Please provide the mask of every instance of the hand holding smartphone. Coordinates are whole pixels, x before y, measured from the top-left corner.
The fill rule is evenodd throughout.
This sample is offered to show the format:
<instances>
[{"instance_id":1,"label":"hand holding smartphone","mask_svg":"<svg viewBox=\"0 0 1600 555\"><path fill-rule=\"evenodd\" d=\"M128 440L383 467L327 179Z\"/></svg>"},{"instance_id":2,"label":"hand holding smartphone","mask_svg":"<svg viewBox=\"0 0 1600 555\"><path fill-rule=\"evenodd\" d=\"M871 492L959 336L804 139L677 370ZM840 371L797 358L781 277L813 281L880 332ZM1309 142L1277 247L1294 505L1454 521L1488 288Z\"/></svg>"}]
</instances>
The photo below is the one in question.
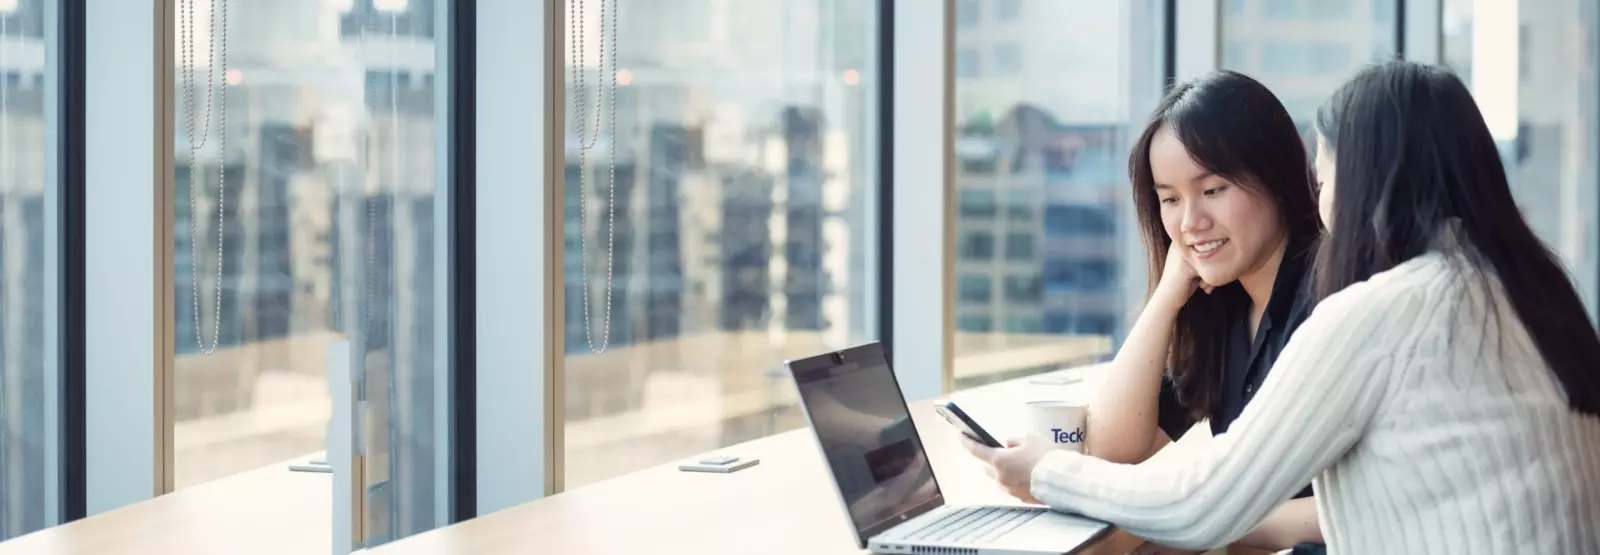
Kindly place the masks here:
<instances>
[{"instance_id":1,"label":"hand holding smartphone","mask_svg":"<svg viewBox=\"0 0 1600 555\"><path fill-rule=\"evenodd\" d=\"M935 403L935 410L947 421L971 438L986 446L993 448L1002 448L1003 444L994 438L988 431L983 428L954 402L946 400Z\"/></svg>"}]
</instances>

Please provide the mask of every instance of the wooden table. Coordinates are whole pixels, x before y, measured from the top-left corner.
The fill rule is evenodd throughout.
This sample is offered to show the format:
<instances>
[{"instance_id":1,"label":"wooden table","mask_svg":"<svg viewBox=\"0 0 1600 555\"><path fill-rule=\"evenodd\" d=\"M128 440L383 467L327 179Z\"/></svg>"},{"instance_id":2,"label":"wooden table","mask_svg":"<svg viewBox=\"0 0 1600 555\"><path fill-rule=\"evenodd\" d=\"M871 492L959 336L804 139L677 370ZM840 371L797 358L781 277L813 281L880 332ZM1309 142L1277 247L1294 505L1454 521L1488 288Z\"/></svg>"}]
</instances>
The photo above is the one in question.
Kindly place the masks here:
<instances>
[{"instance_id":1,"label":"wooden table","mask_svg":"<svg viewBox=\"0 0 1600 555\"><path fill-rule=\"evenodd\" d=\"M331 474L288 471L288 463L304 463L309 457L304 457L197 486L0 543L0 555L123 555L310 554L329 553L331 545Z\"/></svg>"},{"instance_id":2,"label":"wooden table","mask_svg":"<svg viewBox=\"0 0 1600 555\"><path fill-rule=\"evenodd\" d=\"M760 459L759 465L727 475L680 472L675 461L368 550L373 555L434 554L572 554L679 553L699 555L728 554L803 554L858 553L849 525L810 430L802 429L730 447L721 452ZM926 401L911 404L913 416L947 500L953 503L1012 503L958 444L948 427ZM1049 386L1014 380L955 395L979 419L1033 397L1049 396L1073 386ZM1117 531L1083 552L1091 554L1123 554L1140 541Z\"/></svg>"},{"instance_id":3,"label":"wooden table","mask_svg":"<svg viewBox=\"0 0 1600 555\"><path fill-rule=\"evenodd\" d=\"M802 553L806 554L859 553L809 428L733 446L724 452L762 459L756 467L725 475L679 472L676 461L361 552L375 555L457 553L556 554L676 553L695 554ZM103 553L142 555L283 554L328 554L331 543L331 474L288 472L287 465L321 457L311 454L0 543L0 555L97 555ZM932 412L929 401L910 405L943 492L951 503L1011 503L955 441L946 423ZM1016 423L1016 407L1026 399L1081 395L1093 367L1056 374L1085 373L1084 383L1046 386L1026 377L968 390L953 396L978 419L1002 436ZM1141 542L1126 533L1114 532L1082 553L1093 555L1124 553Z\"/></svg>"}]
</instances>

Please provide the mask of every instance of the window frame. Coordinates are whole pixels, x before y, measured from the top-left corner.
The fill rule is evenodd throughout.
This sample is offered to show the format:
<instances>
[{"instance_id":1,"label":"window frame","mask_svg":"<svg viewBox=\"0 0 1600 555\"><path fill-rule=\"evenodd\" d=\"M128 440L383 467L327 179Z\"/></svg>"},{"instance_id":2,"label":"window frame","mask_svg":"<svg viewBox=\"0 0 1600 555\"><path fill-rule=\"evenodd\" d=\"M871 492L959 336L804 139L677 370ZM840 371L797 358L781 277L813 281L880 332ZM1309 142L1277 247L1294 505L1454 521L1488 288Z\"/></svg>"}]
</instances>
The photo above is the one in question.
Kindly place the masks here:
<instances>
[{"instance_id":1,"label":"window frame","mask_svg":"<svg viewBox=\"0 0 1600 555\"><path fill-rule=\"evenodd\" d=\"M59 0L55 22L61 42L59 71L52 72L58 131L48 145L58 151L60 219L55 226L60 238L59 272L60 316L48 327L56 333L60 364L60 522L73 521L174 491L174 413L173 208L175 39L173 29L178 1ZM433 209L438 228L433 244L450 262L437 266L433 292L445 317L436 320L435 398L444 405L432 424L440 441L435 451L435 519L440 527L476 515L473 459L474 353L475 311L473 213L475 174L474 124L475 0L434 1L438 60L444 63L437 78L447 79L433 105L445 132L436 135L438 201ZM128 187L137 175L150 175L149 188ZM125 147L149 143L150 151ZM109 124L86 127L88 120Z\"/></svg>"},{"instance_id":2,"label":"window frame","mask_svg":"<svg viewBox=\"0 0 1600 555\"><path fill-rule=\"evenodd\" d=\"M473 449L478 515L563 492L565 485L565 181L565 1L545 0L531 7L515 0L480 0L477 9L476 47L488 66L517 69L477 75L476 105L486 117L477 117L476 200L476 248L499 255L476 258L476 296L495 301L479 303L476 315L475 433ZM877 105L877 129L868 132L877 159L867 162L877 198L867 208L876 218L869 246L879 263L867 270L871 317L887 355L895 361L892 345L903 340L917 345L946 344L953 325L953 232L942 225L953 220L953 185L947 165L926 165L925 159L952 160L948 140L953 58L950 38L954 0L942 0L942 10L927 10L923 1L876 0L875 62L878 88L868 96ZM928 365L900 362L896 372L909 398L928 398L949 390L949 346L931 351L943 361ZM519 141L505 140L512 128L526 129L530 123L541 130L535 141L539 167L530 172L522 158L497 154ZM945 83L916 114L900 110L892 94L898 85L919 91L925 83ZM932 255L894 244L892 237L906 233L905 225L940 238ZM942 258L944 270L942 279L895 275L896 261L919 267ZM895 14L913 14L921 22L932 22L935 32L903 33ZM514 176L542 175L542 196L520 196L515 188L529 189ZM931 208L942 216L923 221L892 218L895 211ZM902 179L907 176L944 183L944 195L932 195ZM537 218L495 210L495 206L531 206ZM535 57L517 55L508 43L546 54ZM943 51L936 64L910 52ZM938 312L932 330L921 325L929 308ZM531 236L540 247L537 258L523 247ZM515 331L524 340L507 344L508 332L488 332L492 329ZM532 101L524 94L497 91L540 90ZM517 237L498 250L494 237ZM896 137L917 137L917 143L896 142ZM518 75L537 76L537 85ZM930 122L937 132L927 135Z\"/></svg>"},{"instance_id":3,"label":"window frame","mask_svg":"<svg viewBox=\"0 0 1600 555\"><path fill-rule=\"evenodd\" d=\"M46 196L58 205L46 208L47 218L54 214L56 222L46 224L57 236L57 249L47 249L47 267L59 272L55 280L47 276L46 287L56 286L56 291L46 295L57 300L57 311L53 319L48 307L46 314L46 343L56 333L58 347L47 351L47 364L55 368L57 375L47 381L46 406L51 418L57 418L59 429L47 432L47 438L55 438L58 461L47 461L47 469L59 468L59 493L53 508L47 495L47 518L56 517L59 524L82 518L87 515L86 390L86 212L86 102L87 0L66 0L46 3L47 26L56 29L58 71L45 81L48 96L56 101L54 106L47 104L47 129L55 129L57 140L47 140L47 148L55 148L56 194ZM48 362L52 354L58 360L54 366ZM59 260L50 262L50 253L55 253ZM48 393L50 387L58 388L55 395Z\"/></svg>"},{"instance_id":4,"label":"window frame","mask_svg":"<svg viewBox=\"0 0 1600 555\"><path fill-rule=\"evenodd\" d=\"M1594 293L1596 301L1591 308L1591 322L1600 328L1600 256L1596 256L1592 266L1588 270L1596 276ZM1600 202L1593 206L1595 212L1592 218L1596 220L1593 239L1596 244L1600 244ZM1596 29L1600 29L1600 5L1591 9L1595 19L1589 22ZM1600 117L1596 117L1587 123L1591 134L1600 129ZM1590 56L1596 56L1595 50L1600 49L1600 43L1591 38L1590 45L1591 49ZM1595 103L1596 113L1600 115L1600 94L1596 94L1590 101ZM1600 189L1600 171L1596 171L1594 183L1595 188ZM1592 152L1600 155L1600 143L1591 145ZM1442 44L1442 29L1437 34ZM1596 200L1600 201L1600 193L1596 193ZM1583 271L1583 269L1574 269L1574 271ZM1436 25L1439 20L1435 19Z\"/></svg>"},{"instance_id":5,"label":"window frame","mask_svg":"<svg viewBox=\"0 0 1600 555\"><path fill-rule=\"evenodd\" d=\"M449 91L434 101L445 105L437 112L446 114L445 131L437 140L446 143L438 151L445 161L435 167L447 175L437 181L445 187L443 207L447 232L435 240L444 242L446 267L434 269L444 275L435 285L443 288L447 317L436 321L436 326L447 328L434 334L447 344L436 352L447 358L443 364L436 363L434 368L447 374L436 378L435 399L443 397L446 408L435 437L445 438L435 456L441 459L436 466L435 486L448 488L444 495L435 495L439 527L477 517L477 311L477 130L477 0L452 0L434 4L443 17L446 48L437 50L446 60L440 66Z\"/></svg>"},{"instance_id":6,"label":"window frame","mask_svg":"<svg viewBox=\"0 0 1600 555\"><path fill-rule=\"evenodd\" d=\"M893 147L884 163L893 166L894 178L883 186L892 190L893 211L918 217L894 219L892 232L882 239L905 238L894 244L893 256L884 263L923 270L897 276L881 302L889 302L895 325L892 337L885 337L897 378L906 399L929 399L954 391L953 369L956 295L955 286L957 215L954 135L957 6L954 0L943 0L935 10L921 0L885 0L883 5L891 16L892 47L878 53L891 69L887 81L893 83L880 106L892 115ZM901 352L892 348L899 344L918 346ZM893 95L898 90L919 91L914 95Z\"/></svg>"},{"instance_id":7,"label":"window frame","mask_svg":"<svg viewBox=\"0 0 1600 555\"><path fill-rule=\"evenodd\" d=\"M1443 9L1442 0L1394 0L1396 7L1396 34L1395 38L1396 50L1402 58L1425 63L1442 63L1444 35L1442 25Z\"/></svg>"},{"instance_id":8,"label":"window frame","mask_svg":"<svg viewBox=\"0 0 1600 555\"><path fill-rule=\"evenodd\" d=\"M170 461L170 362L170 230L163 231L171 203L170 85L172 0L144 3L113 0L83 0L83 119L98 124L83 133L83 188L77 204L66 209L65 221L81 210L84 242L82 288L65 292L84 299L82 383L71 384L75 371L70 354L66 356L66 393L73 396L75 387L83 387L82 405L68 397L68 415L78 408L83 416L84 505L81 515L68 506L69 517L91 516L170 492L172 480ZM129 186L128 176L149 176L148 188ZM150 145L147 151L128 145Z\"/></svg>"},{"instance_id":9,"label":"window frame","mask_svg":"<svg viewBox=\"0 0 1600 555\"><path fill-rule=\"evenodd\" d=\"M154 0L149 4L111 0L47 1L47 26L56 31L56 69L47 73L47 122L54 177L46 211L56 243L47 247L47 293L58 301L47 308L47 342L53 343L57 424L55 508L62 523L169 492L172 488L171 315L171 144L171 21L175 0ZM447 218L447 287L448 369L449 430L442 478L451 485L449 520L455 522L561 491L563 448L563 186L561 147L565 3L554 0L526 4L512 0L452 0L448 22L446 126ZM957 252L952 138L956 0L942 0L939 10L911 0L877 0L878 116L876 176L879 266L874 279L879 336L889 348L908 398L936 396L951 391ZM1218 66L1221 10L1217 0L1156 0L1163 24L1157 31L1161 75L1129 77L1166 84L1197 76ZM1406 58L1436 63L1442 39L1439 2L1397 0L1397 46ZM520 197L508 175L507 151L492 140L510 126L525 129L530 122L542 130L533 141L544 186ZM512 251L524 256L477 257L478 248L499 253L494 236L537 237L542 248ZM1131 240L1123 287L1143 287L1143 247ZM1160 94L1136 90L1129 110L1142 115ZM495 66L530 70L479 75L475 64L481 52ZM126 188L127 175L151 175L152 189ZM513 291L495 272L530 278ZM492 208L507 201L523 202L522 216ZM539 341L507 345L506 337L540 337ZM897 342L927 347L894 354ZM151 151L124 148L156 138ZM932 271L896 274L895 267L928 268ZM896 90L928 91L899 99ZM118 123L87 128L88 119ZM517 317L505 307L536 310ZM929 182L938 184L940 194L925 194ZM524 217L530 204L542 218ZM533 48L545 56L515 55ZM900 212L932 217L894 218Z\"/></svg>"},{"instance_id":10,"label":"window frame","mask_svg":"<svg viewBox=\"0 0 1600 555\"><path fill-rule=\"evenodd\" d=\"M559 493L564 479L563 351L563 242L564 170L562 156L565 3L560 0L476 0L474 32L476 63L501 69L491 73L474 72L473 156L474 188L473 252L493 252L495 256L473 257L474 333L463 341L473 346L476 371L464 388L475 397L467 417L474 420L471 438L457 437L473 459L459 468L474 478L472 515L486 514ZM464 515L469 507L457 507Z\"/></svg>"},{"instance_id":11,"label":"window frame","mask_svg":"<svg viewBox=\"0 0 1600 555\"><path fill-rule=\"evenodd\" d=\"M42 1L44 13L45 64L44 81L45 104L44 277L44 386L45 428L44 433L45 527L54 526L85 517L87 496L85 381L85 238L85 106L86 0Z\"/></svg>"}]
</instances>

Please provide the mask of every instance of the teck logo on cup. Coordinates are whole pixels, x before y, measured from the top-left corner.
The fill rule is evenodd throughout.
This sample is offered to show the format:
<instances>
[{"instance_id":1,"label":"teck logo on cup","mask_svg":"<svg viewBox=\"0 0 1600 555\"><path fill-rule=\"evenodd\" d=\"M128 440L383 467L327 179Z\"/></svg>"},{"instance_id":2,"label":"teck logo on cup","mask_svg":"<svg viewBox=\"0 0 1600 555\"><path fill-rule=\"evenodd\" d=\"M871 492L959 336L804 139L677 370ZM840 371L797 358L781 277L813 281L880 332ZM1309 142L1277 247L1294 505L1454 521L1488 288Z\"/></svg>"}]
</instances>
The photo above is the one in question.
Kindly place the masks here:
<instances>
[{"instance_id":1,"label":"teck logo on cup","mask_svg":"<svg viewBox=\"0 0 1600 555\"><path fill-rule=\"evenodd\" d=\"M1053 442L1068 444L1081 443L1083 440L1083 432L1081 427L1069 431L1065 431L1060 428L1052 428Z\"/></svg>"}]
</instances>

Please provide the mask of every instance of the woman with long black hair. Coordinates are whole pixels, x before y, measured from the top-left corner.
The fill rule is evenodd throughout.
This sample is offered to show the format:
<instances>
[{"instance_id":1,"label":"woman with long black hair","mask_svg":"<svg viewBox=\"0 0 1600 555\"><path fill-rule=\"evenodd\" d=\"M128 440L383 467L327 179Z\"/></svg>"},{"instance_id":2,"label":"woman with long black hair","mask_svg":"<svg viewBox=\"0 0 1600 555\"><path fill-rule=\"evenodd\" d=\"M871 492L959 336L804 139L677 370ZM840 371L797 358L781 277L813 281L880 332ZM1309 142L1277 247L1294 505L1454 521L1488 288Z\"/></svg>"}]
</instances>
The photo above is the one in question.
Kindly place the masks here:
<instances>
[{"instance_id":1,"label":"woman with long black hair","mask_svg":"<svg viewBox=\"0 0 1600 555\"><path fill-rule=\"evenodd\" d=\"M1227 431L1202 445L1172 451L1140 464L1118 464L1057 449L1035 437L995 450L967 441L973 453L993 466L999 482L1017 496L1111 522L1135 534L1171 545L1200 548L1223 545L1245 534L1309 479L1313 480L1323 536L1332 553L1600 553L1600 340L1572 284L1551 251L1537 239L1519 213L1493 140L1470 93L1457 77L1439 68L1408 62L1393 62L1363 70L1338 90L1318 114L1318 174L1322 189L1321 216L1330 229L1315 263L1320 303L1289 343L1255 398Z\"/></svg>"},{"instance_id":2,"label":"woman with long black hair","mask_svg":"<svg viewBox=\"0 0 1600 555\"><path fill-rule=\"evenodd\" d=\"M1226 432L1259 388L1280 352L1309 314L1315 302L1308 275L1312 250L1321 234L1312 169L1295 123L1279 100L1261 82L1224 69L1174 87L1158 104L1128 157L1133 199L1150 262L1149 298L1088 407L1086 453L1120 464L1142 462L1187 433L1207 436ZM1283 504L1238 543L1273 550L1321 540L1309 480L1295 498ZM1139 553L1175 553L1155 543L1140 548Z\"/></svg>"}]
</instances>

